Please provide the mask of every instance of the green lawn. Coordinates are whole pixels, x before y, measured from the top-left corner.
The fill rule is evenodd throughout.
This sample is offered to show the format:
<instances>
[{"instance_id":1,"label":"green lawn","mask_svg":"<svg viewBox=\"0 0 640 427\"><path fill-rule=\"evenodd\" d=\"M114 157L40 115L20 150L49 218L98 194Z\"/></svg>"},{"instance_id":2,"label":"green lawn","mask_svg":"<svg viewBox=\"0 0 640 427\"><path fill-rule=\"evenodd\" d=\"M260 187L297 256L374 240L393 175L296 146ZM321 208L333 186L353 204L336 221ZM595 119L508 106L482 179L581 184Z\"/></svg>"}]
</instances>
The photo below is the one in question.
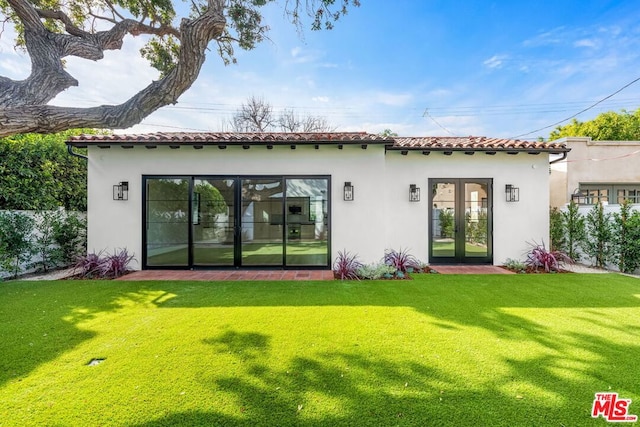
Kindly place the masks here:
<instances>
[{"instance_id":1,"label":"green lawn","mask_svg":"<svg viewBox=\"0 0 640 427\"><path fill-rule=\"evenodd\" d=\"M591 420L590 411L595 392L614 391L631 400L630 413L640 415L640 280L619 275L420 275L408 281L344 282L125 282L110 281L0 282L0 426L225 426L229 425L302 426L410 426L579 426L608 425L603 419ZM94 358L105 359L95 367L86 365Z\"/></svg>"},{"instance_id":2,"label":"green lawn","mask_svg":"<svg viewBox=\"0 0 640 427\"><path fill-rule=\"evenodd\" d=\"M452 241L438 241L433 243L433 247L432 251L434 257L451 257L455 256L455 243ZM466 242L465 243L465 256L471 256L469 257L479 256L477 257L487 256L487 246L476 245Z\"/></svg>"},{"instance_id":3,"label":"green lawn","mask_svg":"<svg viewBox=\"0 0 640 427\"><path fill-rule=\"evenodd\" d=\"M327 265L327 241L288 241L287 246L287 265ZM242 243L242 253L243 265L249 266L254 265L282 265L283 247L282 242L274 243L246 243ZM196 244L194 251L194 264L199 265L222 266L232 266L234 259L234 245L221 245L211 246ZM150 256L149 265L157 266L188 265L188 247L184 245L178 249Z\"/></svg>"}]
</instances>

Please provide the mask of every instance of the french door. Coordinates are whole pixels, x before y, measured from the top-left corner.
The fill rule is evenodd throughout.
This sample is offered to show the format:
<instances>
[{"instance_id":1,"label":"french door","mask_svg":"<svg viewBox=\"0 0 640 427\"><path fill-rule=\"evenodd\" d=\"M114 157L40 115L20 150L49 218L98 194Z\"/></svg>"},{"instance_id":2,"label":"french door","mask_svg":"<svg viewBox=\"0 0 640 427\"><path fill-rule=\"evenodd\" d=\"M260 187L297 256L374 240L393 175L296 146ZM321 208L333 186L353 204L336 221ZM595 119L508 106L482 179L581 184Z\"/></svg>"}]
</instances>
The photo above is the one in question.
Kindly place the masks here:
<instances>
[{"instance_id":1,"label":"french door","mask_svg":"<svg viewBox=\"0 0 640 427\"><path fill-rule=\"evenodd\" d=\"M492 246L492 179L429 179L429 185L430 190L429 195L430 214L429 225L429 263L442 263L493 263Z\"/></svg>"},{"instance_id":2,"label":"french door","mask_svg":"<svg viewBox=\"0 0 640 427\"><path fill-rule=\"evenodd\" d=\"M278 176L208 176L174 177L144 176L143 180L144 196L144 208L143 255L145 268L286 267L305 267L328 268L330 261L329 238L329 196L330 182L329 177L304 176L300 177Z\"/></svg>"}]
</instances>

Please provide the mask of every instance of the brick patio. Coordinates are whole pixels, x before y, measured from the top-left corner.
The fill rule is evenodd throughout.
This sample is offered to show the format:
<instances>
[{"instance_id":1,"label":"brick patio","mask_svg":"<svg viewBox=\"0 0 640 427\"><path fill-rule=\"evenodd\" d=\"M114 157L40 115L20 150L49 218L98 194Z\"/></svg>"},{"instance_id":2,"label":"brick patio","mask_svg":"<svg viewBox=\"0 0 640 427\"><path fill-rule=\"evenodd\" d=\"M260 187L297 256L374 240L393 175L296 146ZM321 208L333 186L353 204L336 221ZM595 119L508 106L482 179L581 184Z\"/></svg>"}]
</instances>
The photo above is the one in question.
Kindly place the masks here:
<instances>
[{"instance_id":1,"label":"brick patio","mask_svg":"<svg viewBox=\"0 0 640 427\"><path fill-rule=\"evenodd\" d=\"M174 280L197 281L279 281L287 280L300 281L333 280L333 272L329 270L217 270L213 271L209 270L142 270L128 274L118 279L119 280L137 281L142 280Z\"/></svg>"},{"instance_id":2,"label":"brick patio","mask_svg":"<svg viewBox=\"0 0 640 427\"><path fill-rule=\"evenodd\" d=\"M144 270L132 272L116 280L133 281L156 280L178 281L182 280L187 281L311 281L334 280L333 272L328 270L201 270ZM482 265L441 265L430 267L441 274L515 274L498 266Z\"/></svg>"}]
</instances>

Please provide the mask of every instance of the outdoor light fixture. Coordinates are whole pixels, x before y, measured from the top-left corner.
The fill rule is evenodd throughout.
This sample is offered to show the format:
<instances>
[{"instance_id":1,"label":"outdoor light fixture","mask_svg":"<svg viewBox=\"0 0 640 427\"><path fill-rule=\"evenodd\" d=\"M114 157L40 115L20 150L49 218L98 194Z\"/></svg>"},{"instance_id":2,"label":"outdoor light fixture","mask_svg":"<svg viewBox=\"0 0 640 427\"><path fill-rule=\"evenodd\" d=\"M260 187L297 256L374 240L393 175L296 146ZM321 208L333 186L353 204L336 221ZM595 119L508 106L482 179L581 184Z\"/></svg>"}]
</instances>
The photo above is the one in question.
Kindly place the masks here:
<instances>
[{"instance_id":1,"label":"outdoor light fixture","mask_svg":"<svg viewBox=\"0 0 640 427\"><path fill-rule=\"evenodd\" d=\"M410 184L409 191L409 201L412 202L419 202L420 200L420 188L415 185L417 184Z\"/></svg>"},{"instance_id":2,"label":"outdoor light fixture","mask_svg":"<svg viewBox=\"0 0 640 427\"><path fill-rule=\"evenodd\" d=\"M505 187L506 199L507 202L518 202L519 200L519 188L515 187L511 184L507 184Z\"/></svg>"},{"instance_id":3,"label":"outdoor light fixture","mask_svg":"<svg viewBox=\"0 0 640 427\"><path fill-rule=\"evenodd\" d=\"M580 189L576 189L572 195L571 196L571 201L579 205L588 204L588 194L585 192L580 191Z\"/></svg>"},{"instance_id":4,"label":"outdoor light fixture","mask_svg":"<svg viewBox=\"0 0 640 427\"><path fill-rule=\"evenodd\" d=\"M353 201L354 199L354 188L351 182L345 182L344 185L343 193L343 197L344 201Z\"/></svg>"},{"instance_id":5,"label":"outdoor light fixture","mask_svg":"<svg viewBox=\"0 0 640 427\"><path fill-rule=\"evenodd\" d=\"M124 201L128 200L128 183L127 181L123 181L118 184L113 186L113 200Z\"/></svg>"}]
</instances>

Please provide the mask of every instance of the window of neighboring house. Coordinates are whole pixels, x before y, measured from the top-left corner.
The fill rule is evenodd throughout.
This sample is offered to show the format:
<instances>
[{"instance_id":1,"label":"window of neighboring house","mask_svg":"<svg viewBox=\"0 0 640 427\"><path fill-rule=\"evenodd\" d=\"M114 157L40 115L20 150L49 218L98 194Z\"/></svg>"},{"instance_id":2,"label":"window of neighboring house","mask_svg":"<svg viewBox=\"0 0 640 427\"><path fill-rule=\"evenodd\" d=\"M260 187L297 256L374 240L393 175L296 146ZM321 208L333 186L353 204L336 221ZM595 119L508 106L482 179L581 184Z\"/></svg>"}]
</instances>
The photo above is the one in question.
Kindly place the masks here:
<instances>
[{"instance_id":1,"label":"window of neighboring house","mask_svg":"<svg viewBox=\"0 0 640 427\"><path fill-rule=\"evenodd\" d=\"M640 183L608 184L584 184L580 183L579 192L573 195L572 199L579 204L591 205L603 202L617 204L621 204L624 200L628 200L633 203L640 203Z\"/></svg>"},{"instance_id":2,"label":"window of neighboring house","mask_svg":"<svg viewBox=\"0 0 640 427\"><path fill-rule=\"evenodd\" d=\"M617 198L616 202L619 204L623 203L624 200L628 200L632 203L640 203L640 185L636 187L621 188L617 188Z\"/></svg>"}]
</instances>

